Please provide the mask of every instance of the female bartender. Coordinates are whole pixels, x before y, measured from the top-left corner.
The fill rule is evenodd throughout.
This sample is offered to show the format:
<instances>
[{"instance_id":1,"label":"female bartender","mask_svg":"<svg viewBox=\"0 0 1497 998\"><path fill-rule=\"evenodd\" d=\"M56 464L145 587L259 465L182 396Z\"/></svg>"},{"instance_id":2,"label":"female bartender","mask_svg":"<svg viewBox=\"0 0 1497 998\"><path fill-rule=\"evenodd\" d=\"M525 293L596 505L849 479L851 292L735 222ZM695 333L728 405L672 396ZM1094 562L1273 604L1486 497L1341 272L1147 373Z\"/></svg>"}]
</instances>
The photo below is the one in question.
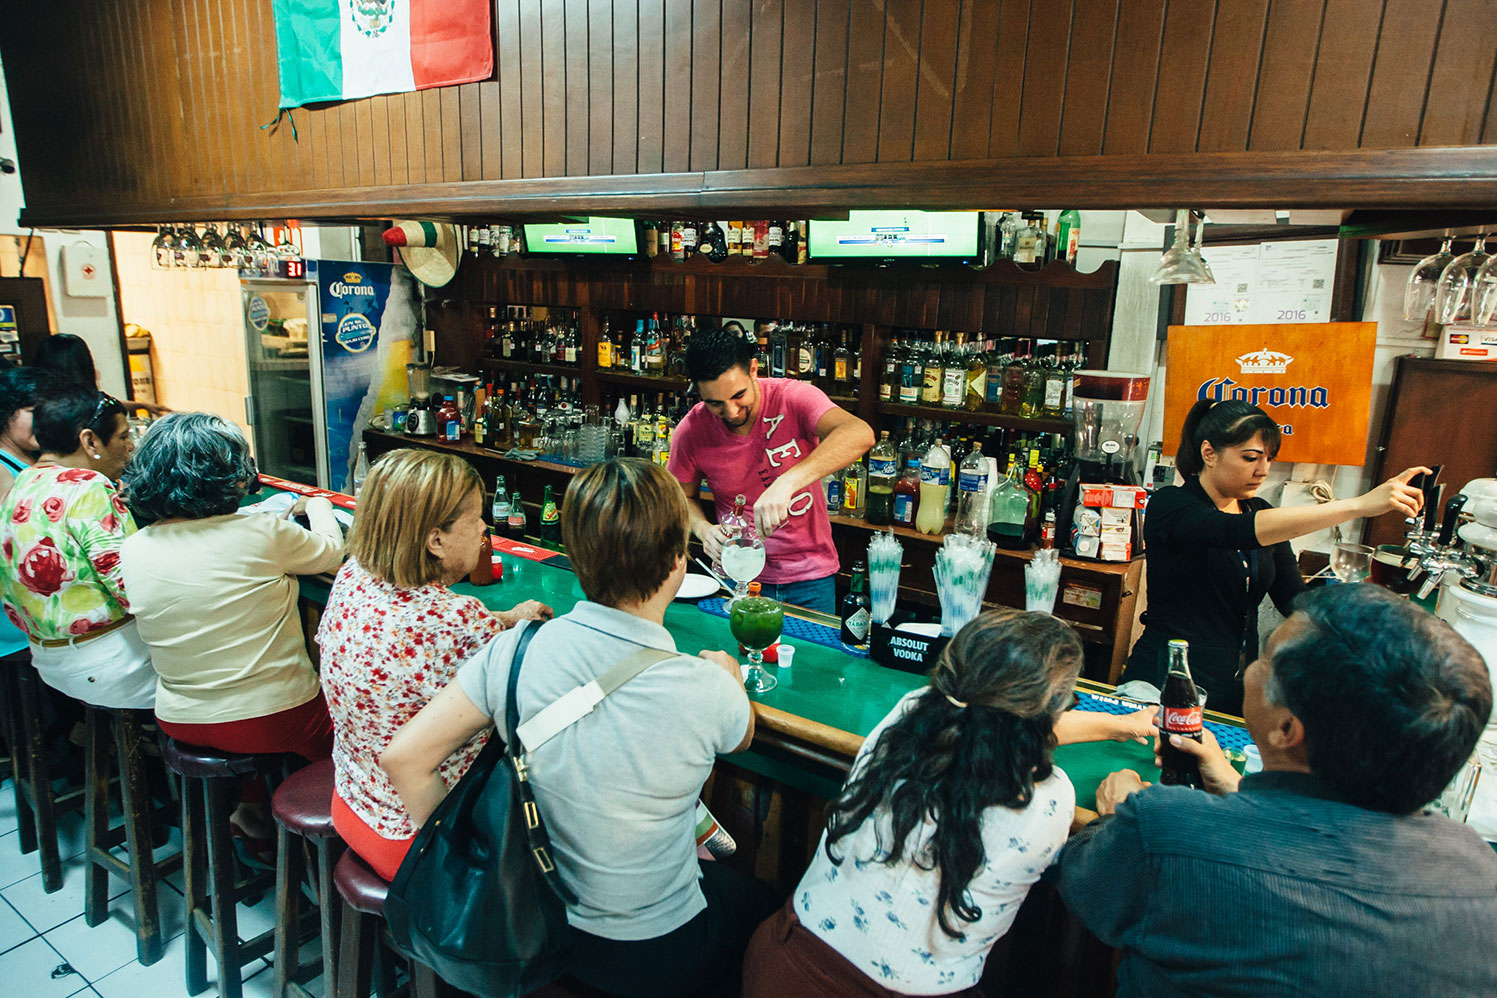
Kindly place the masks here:
<instances>
[{"instance_id":1,"label":"female bartender","mask_svg":"<svg viewBox=\"0 0 1497 998\"><path fill-rule=\"evenodd\" d=\"M1265 595L1287 616L1294 598L1304 587L1289 540L1351 520L1394 512L1411 517L1422 508L1422 494L1407 483L1423 468L1411 468L1362 496L1311 506L1279 510L1256 496L1280 447L1280 428L1263 410L1239 400L1217 401L1198 400L1186 416L1175 464L1185 484L1159 489L1150 499L1144 526L1149 607L1142 620L1146 628L1131 652L1124 678L1163 686L1167 667L1167 642L1172 639L1187 639L1192 677L1208 692L1210 709L1240 715L1242 706L1241 668L1258 655L1258 608Z\"/></svg>"}]
</instances>

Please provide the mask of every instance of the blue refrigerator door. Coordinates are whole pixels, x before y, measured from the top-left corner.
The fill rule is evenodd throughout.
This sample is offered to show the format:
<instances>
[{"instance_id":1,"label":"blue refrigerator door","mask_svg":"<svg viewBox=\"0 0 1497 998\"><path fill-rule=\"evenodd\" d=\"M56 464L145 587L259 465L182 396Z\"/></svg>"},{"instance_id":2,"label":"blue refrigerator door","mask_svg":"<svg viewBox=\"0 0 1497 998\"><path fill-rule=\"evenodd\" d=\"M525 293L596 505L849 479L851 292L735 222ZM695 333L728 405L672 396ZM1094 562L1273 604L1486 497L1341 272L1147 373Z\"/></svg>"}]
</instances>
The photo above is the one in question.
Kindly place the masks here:
<instances>
[{"instance_id":1,"label":"blue refrigerator door","mask_svg":"<svg viewBox=\"0 0 1497 998\"><path fill-rule=\"evenodd\" d=\"M370 418L406 393L405 364L409 361L419 299L418 287L406 269L391 264L317 260L316 274L321 312L320 361L330 489L351 494L353 472L362 431Z\"/></svg>"}]
</instances>

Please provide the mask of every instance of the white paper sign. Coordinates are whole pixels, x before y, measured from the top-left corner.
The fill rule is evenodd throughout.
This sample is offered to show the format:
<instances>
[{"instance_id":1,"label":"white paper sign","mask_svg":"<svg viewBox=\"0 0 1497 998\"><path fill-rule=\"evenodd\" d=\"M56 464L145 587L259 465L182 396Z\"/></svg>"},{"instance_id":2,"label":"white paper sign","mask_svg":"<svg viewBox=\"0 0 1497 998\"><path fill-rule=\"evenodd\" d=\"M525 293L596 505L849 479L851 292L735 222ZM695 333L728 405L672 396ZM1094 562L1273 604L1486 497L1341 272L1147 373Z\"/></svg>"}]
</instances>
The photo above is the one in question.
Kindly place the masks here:
<instances>
[{"instance_id":1,"label":"white paper sign","mask_svg":"<svg viewBox=\"0 0 1497 998\"><path fill-rule=\"evenodd\" d=\"M1329 322L1339 242L1334 239L1260 243L1256 245L1207 247L1203 253L1217 281L1214 285L1187 285L1185 325Z\"/></svg>"}]
</instances>

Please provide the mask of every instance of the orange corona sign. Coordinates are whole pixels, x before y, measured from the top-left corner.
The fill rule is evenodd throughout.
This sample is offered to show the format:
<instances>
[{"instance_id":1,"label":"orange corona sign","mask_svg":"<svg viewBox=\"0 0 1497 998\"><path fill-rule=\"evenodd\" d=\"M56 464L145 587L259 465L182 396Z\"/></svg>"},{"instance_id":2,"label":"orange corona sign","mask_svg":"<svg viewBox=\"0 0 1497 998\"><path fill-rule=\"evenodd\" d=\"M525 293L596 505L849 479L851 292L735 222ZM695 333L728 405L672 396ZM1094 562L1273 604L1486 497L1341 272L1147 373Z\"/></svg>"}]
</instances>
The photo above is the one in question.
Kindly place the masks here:
<instances>
[{"instance_id":1,"label":"orange corona sign","mask_svg":"<svg viewBox=\"0 0 1497 998\"><path fill-rule=\"evenodd\" d=\"M1178 442L1185 415L1198 398L1239 399L1260 407L1283 428L1280 461L1360 466L1365 463L1376 333L1375 322L1340 323L1182 326L1169 326L1165 394L1165 439L1171 447Z\"/></svg>"}]
</instances>

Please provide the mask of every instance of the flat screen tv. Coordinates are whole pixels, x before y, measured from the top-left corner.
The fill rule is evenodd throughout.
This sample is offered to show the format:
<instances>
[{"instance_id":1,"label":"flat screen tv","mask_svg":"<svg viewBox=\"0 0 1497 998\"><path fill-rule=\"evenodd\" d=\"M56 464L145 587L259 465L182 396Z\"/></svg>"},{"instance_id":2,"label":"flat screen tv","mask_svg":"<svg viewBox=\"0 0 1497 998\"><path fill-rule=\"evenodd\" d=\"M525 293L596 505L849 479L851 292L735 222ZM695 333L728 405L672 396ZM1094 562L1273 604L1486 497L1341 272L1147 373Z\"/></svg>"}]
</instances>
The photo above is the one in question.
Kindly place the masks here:
<instances>
[{"instance_id":1,"label":"flat screen tv","mask_svg":"<svg viewBox=\"0 0 1497 998\"><path fill-rule=\"evenodd\" d=\"M589 217L584 220L550 224L524 224L525 250L531 254L638 255L636 222L631 218Z\"/></svg>"},{"instance_id":2,"label":"flat screen tv","mask_svg":"<svg viewBox=\"0 0 1497 998\"><path fill-rule=\"evenodd\" d=\"M939 212L884 210L858 210L849 212L848 220L810 220L808 257L829 262L862 259L878 261L905 259L979 262L981 254L981 214L975 211Z\"/></svg>"}]
</instances>

